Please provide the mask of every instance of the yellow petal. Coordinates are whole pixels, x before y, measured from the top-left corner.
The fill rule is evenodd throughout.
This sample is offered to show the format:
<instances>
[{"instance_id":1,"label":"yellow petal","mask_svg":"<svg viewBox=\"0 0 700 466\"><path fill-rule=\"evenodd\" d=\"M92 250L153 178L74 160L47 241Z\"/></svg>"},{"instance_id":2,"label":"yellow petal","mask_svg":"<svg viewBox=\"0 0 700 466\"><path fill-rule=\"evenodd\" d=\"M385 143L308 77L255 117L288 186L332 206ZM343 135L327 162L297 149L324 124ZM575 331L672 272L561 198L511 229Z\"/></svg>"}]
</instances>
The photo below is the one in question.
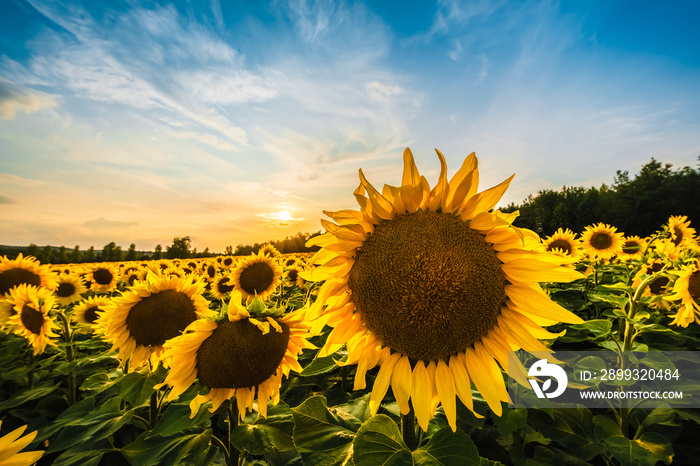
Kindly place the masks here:
<instances>
[{"instance_id":1,"label":"yellow petal","mask_svg":"<svg viewBox=\"0 0 700 466\"><path fill-rule=\"evenodd\" d=\"M463 218L470 219L481 212L491 210L500 200L515 175L512 176L498 185L471 197L467 202L461 213Z\"/></svg>"},{"instance_id":2,"label":"yellow petal","mask_svg":"<svg viewBox=\"0 0 700 466\"><path fill-rule=\"evenodd\" d=\"M405 415L410 412L409 399L412 392L412 382L413 380L411 367L409 359L407 356L402 356L396 364L391 375L391 383L392 391L402 414Z\"/></svg>"},{"instance_id":3,"label":"yellow petal","mask_svg":"<svg viewBox=\"0 0 700 466\"><path fill-rule=\"evenodd\" d=\"M454 433L456 430L456 390L452 371L448 367L443 360L438 360L435 377L437 392L441 402L449 424Z\"/></svg>"},{"instance_id":4,"label":"yellow petal","mask_svg":"<svg viewBox=\"0 0 700 466\"><path fill-rule=\"evenodd\" d=\"M418 423L423 431L427 433L428 423L431 417L432 388L431 390L432 383L429 377L428 371L422 360L419 360L413 370L413 379L411 393L411 400Z\"/></svg>"},{"instance_id":5,"label":"yellow petal","mask_svg":"<svg viewBox=\"0 0 700 466\"><path fill-rule=\"evenodd\" d=\"M379 407L390 385L394 368L401 358L401 353L394 353L385 361L381 364L380 369L375 380L371 395L369 404L372 415L376 414Z\"/></svg>"}]
</instances>

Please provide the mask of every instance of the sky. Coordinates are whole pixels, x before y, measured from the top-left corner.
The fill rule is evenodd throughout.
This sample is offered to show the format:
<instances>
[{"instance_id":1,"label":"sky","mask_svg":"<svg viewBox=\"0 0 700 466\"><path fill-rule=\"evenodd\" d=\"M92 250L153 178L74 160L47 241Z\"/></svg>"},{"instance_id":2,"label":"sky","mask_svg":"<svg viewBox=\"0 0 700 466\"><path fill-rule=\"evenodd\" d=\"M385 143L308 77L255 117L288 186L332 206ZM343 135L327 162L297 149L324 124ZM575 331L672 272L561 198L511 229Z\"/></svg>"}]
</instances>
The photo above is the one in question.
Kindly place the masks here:
<instances>
[{"instance_id":1,"label":"sky","mask_svg":"<svg viewBox=\"0 0 700 466\"><path fill-rule=\"evenodd\" d=\"M700 2L611 1L327 1L279 0L250 2L213 0L170 2L130 0L77 1L1 0L0 5L0 245L103 246L112 241L126 249L133 242L140 251L170 245L174 237L190 236L193 247L222 253L227 245L249 244L320 230L324 210L359 209L353 197L360 167L374 186L400 185L403 149L410 147L420 171L434 186L440 167L434 148L445 154L450 177L472 151L479 158L482 191L516 174L500 205L517 204L542 189L611 184L618 169L635 174L653 157L674 167L697 166L700 149L700 29L693 23L700 14Z\"/></svg>"}]
</instances>

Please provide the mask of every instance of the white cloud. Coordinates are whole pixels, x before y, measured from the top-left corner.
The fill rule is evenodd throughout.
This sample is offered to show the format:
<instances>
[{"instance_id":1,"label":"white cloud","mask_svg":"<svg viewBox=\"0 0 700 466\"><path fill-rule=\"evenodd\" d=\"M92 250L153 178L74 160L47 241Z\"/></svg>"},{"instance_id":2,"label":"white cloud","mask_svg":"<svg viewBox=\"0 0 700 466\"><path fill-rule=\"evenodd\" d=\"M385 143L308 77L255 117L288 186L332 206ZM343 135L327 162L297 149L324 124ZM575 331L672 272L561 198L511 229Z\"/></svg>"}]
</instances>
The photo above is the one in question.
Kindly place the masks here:
<instances>
[{"instance_id":1,"label":"white cloud","mask_svg":"<svg viewBox=\"0 0 700 466\"><path fill-rule=\"evenodd\" d=\"M206 70L187 71L178 75L176 79L184 90L203 101L223 105L265 101L276 97L277 93L264 78L245 70L217 69L208 69Z\"/></svg>"},{"instance_id":2,"label":"white cloud","mask_svg":"<svg viewBox=\"0 0 700 466\"><path fill-rule=\"evenodd\" d=\"M366 85L366 89L370 96L374 99L381 99L395 95L403 94L406 91L399 86L395 85L388 85L378 81L372 81Z\"/></svg>"},{"instance_id":3,"label":"white cloud","mask_svg":"<svg viewBox=\"0 0 700 466\"><path fill-rule=\"evenodd\" d=\"M211 146L222 151L234 151L239 150L237 146L223 140L215 135L209 134L198 133L191 131L182 131L178 132L168 132L169 135L177 138L186 139L191 139Z\"/></svg>"},{"instance_id":4,"label":"white cloud","mask_svg":"<svg viewBox=\"0 0 700 466\"><path fill-rule=\"evenodd\" d=\"M18 112L23 112L29 114L45 108L56 106L55 98L43 93L22 88L5 79L0 76L0 120L12 120L16 118Z\"/></svg>"}]
</instances>

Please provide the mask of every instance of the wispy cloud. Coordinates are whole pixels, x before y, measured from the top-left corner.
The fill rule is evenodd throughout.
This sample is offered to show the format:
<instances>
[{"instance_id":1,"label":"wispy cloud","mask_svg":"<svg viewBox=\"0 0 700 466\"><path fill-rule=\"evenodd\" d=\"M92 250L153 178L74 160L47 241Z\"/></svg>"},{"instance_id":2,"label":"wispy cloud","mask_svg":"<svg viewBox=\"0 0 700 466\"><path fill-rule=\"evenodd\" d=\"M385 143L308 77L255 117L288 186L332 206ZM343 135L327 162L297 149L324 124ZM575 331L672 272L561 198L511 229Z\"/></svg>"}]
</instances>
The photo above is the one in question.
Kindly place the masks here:
<instances>
[{"instance_id":1,"label":"wispy cloud","mask_svg":"<svg viewBox=\"0 0 700 466\"><path fill-rule=\"evenodd\" d=\"M17 112L23 112L29 114L40 110L44 108L56 106L56 102L53 97L39 92L26 90L20 87L10 81L0 77L0 120L11 120L16 118Z\"/></svg>"}]
</instances>

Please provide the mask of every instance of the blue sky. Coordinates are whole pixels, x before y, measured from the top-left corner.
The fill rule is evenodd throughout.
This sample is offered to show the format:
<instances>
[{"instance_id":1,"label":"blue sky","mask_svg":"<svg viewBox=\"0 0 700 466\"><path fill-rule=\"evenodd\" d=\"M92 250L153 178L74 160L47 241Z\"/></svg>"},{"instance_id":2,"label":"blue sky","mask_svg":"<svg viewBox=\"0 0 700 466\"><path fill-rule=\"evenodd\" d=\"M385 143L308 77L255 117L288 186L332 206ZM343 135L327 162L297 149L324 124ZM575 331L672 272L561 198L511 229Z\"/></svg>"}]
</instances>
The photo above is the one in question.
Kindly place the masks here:
<instances>
[{"instance_id":1,"label":"blue sky","mask_svg":"<svg viewBox=\"0 0 700 466\"><path fill-rule=\"evenodd\" d=\"M221 251L228 245L278 239L299 231L319 231L322 211L356 207L352 194L361 167L373 185L400 184L403 149L410 146L422 171L433 185L440 169L433 147L445 154L452 175L472 150L479 156L482 190L516 174L501 204L518 203L537 190L610 183L618 169L635 173L652 158L679 166L696 166L700 146L700 32L691 22L700 15L700 2L602 1L335 2L307 1L232 2L210 0L180 2L126 1L77 2L9 0L0 6L0 244L100 247L109 242L151 251L156 244L169 245L173 237L189 235L195 247Z\"/></svg>"}]
</instances>

